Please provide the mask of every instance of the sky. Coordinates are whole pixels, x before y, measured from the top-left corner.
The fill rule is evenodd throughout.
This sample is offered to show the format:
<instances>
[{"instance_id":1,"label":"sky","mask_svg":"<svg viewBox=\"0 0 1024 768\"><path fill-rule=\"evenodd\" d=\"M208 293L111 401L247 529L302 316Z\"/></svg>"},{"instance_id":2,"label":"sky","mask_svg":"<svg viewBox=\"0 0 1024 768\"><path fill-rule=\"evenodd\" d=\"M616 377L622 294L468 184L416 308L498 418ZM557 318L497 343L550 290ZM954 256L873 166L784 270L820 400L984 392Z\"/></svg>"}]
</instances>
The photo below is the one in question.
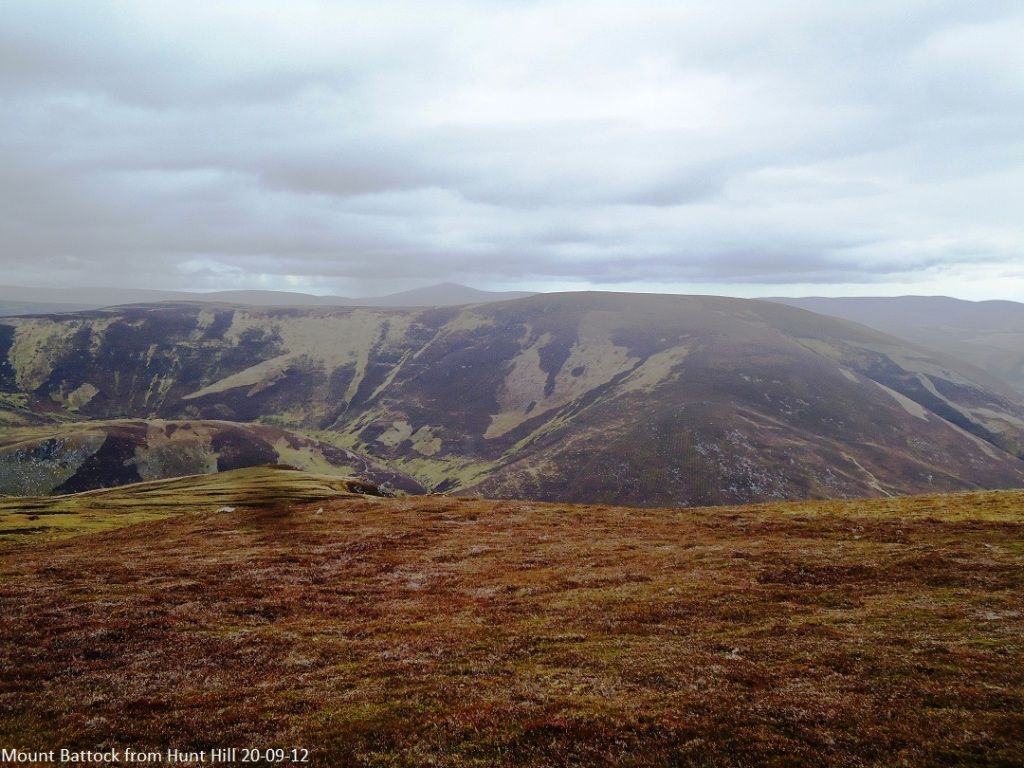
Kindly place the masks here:
<instances>
[{"instance_id":1,"label":"sky","mask_svg":"<svg viewBox=\"0 0 1024 768\"><path fill-rule=\"evenodd\" d=\"M197 290L255 288L369 296L449 280L487 289L658 291L746 296L931 294L1024 300L1024 8L1019 2L757 1L439 0L432 2L198 2L5 0L0 34L0 284L38 286L106 285Z\"/></svg>"}]
</instances>

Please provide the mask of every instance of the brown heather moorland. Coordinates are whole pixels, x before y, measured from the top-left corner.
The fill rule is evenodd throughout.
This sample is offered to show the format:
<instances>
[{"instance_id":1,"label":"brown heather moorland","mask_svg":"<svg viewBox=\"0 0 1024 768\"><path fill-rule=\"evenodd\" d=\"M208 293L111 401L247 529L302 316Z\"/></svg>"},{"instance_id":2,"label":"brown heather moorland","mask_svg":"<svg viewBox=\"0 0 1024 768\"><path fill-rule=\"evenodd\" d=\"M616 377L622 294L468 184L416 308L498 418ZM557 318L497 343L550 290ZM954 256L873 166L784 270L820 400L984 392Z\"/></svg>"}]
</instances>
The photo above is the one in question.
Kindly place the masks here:
<instances>
[{"instance_id":1,"label":"brown heather moorland","mask_svg":"<svg viewBox=\"0 0 1024 768\"><path fill-rule=\"evenodd\" d=\"M636 509L435 497L384 499L357 496L330 484L300 494L302 474L266 469L161 485L160 509L147 521L137 487L48 501L69 516L91 514L89 525L27 531L12 499L0 512L0 525L23 528L0 548L0 745L27 749L124 747L202 749L219 746L308 747L317 766L915 766L1024 764L1024 491L694 509ZM258 494L286 475L289 493ZM125 517L117 495L133 493L132 516ZM38 499L30 513L45 519L45 503ZM109 526L98 519L104 507L112 510Z\"/></svg>"}]
</instances>

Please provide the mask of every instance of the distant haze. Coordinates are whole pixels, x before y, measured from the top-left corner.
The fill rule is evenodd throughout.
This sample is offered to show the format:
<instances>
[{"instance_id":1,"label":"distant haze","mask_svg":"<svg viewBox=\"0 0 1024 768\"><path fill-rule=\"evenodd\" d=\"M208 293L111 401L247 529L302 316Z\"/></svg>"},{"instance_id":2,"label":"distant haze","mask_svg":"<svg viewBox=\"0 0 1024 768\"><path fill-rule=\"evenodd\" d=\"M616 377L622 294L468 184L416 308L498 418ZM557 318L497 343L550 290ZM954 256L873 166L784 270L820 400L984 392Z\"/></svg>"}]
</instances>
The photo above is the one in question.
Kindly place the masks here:
<instances>
[{"instance_id":1,"label":"distant haze","mask_svg":"<svg viewBox=\"0 0 1024 768\"><path fill-rule=\"evenodd\" d=\"M1024 46L1024 13L1019 2L733 2L440 0L436 3L276 2L211 3L183 0L139 3L8 0L0 27L0 279L8 285L102 285L169 290L284 290L345 296L381 295L454 280L490 290L604 289L740 295L944 294L967 298L1024 299Z\"/></svg>"},{"instance_id":2,"label":"distant haze","mask_svg":"<svg viewBox=\"0 0 1024 768\"><path fill-rule=\"evenodd\" d=\"M1004 301L967 302L945 297L902 296L898 297L825 298L775 299L780 302L819 313L849 320L952 354L976 365L1015 387L1019 393L1024 393L1024 304Z\"/></svg>"},{"instance_id":3,"label":"distant haze","mask_svg":"<svg viewBox=\"0 0 1024 768\"><path fill-rule=\"evenodd\" d=\"M218 291L197 293L193 292L108 287L52 288L0 286L0 316L43 314L84 310L117 305L166 302L202 302L264 306L351 306L402 307L453 306L511 300L533 295L525 292L488 292L461 285L448 283L376 297L349 297L277 291L253 290Z\"/></svg>"}]
</instances>

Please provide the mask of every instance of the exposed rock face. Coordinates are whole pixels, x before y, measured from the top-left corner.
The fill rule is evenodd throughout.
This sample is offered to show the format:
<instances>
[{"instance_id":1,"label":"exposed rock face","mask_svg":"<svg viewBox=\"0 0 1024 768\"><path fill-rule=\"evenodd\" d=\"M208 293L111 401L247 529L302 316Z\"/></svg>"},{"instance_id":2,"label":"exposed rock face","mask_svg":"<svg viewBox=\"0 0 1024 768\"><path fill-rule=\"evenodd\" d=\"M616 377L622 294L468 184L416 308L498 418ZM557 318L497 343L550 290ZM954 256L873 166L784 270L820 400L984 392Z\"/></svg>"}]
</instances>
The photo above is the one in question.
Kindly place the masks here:
<instances>
[{"instance_id":1,"label":"exposed rock face","mask_svg":"<svg viewBox=\"0 0 1024 768\"><path fill-rule=\"evenodd\" d=\"M316 434L319 440L433 490L499 496L644 505L682 505L1024 485L1024 409L1015 393L977 368L855 324L772 303L708 297L583 293L543 295L484 306L406 310L355 308L263 308L178 304L6 320L0 327L0 396L5 397L7 418L211 420L258 422ZM229 431L199 460L258 463L270 455ZM121 456L111 445L101 457Z\"/></svg>"}]
</instances>

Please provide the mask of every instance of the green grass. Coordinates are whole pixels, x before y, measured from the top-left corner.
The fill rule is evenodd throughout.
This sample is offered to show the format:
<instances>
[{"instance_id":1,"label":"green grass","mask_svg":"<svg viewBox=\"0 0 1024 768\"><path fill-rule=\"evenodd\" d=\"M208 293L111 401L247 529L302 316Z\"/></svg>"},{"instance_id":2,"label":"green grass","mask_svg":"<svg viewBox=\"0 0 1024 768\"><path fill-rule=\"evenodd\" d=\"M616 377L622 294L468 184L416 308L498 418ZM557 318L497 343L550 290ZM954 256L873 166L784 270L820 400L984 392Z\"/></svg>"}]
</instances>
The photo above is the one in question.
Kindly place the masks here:
<instances>
[{"instance_id":1,"label":"green grass","mask_svg":"<svg viewBox=\"0 0 1024 768\"><path fill-rule=\"evenodd\" d=\"M0 544L29 540L39 537L61 537L112 529L185 513L210 512L226 506L263 507L357 495L353 480L330 475L321 475L278 467L254 467L219 473L153 481L126 486L55 497L0 497Z\"/></svg>"}]
</instances>

